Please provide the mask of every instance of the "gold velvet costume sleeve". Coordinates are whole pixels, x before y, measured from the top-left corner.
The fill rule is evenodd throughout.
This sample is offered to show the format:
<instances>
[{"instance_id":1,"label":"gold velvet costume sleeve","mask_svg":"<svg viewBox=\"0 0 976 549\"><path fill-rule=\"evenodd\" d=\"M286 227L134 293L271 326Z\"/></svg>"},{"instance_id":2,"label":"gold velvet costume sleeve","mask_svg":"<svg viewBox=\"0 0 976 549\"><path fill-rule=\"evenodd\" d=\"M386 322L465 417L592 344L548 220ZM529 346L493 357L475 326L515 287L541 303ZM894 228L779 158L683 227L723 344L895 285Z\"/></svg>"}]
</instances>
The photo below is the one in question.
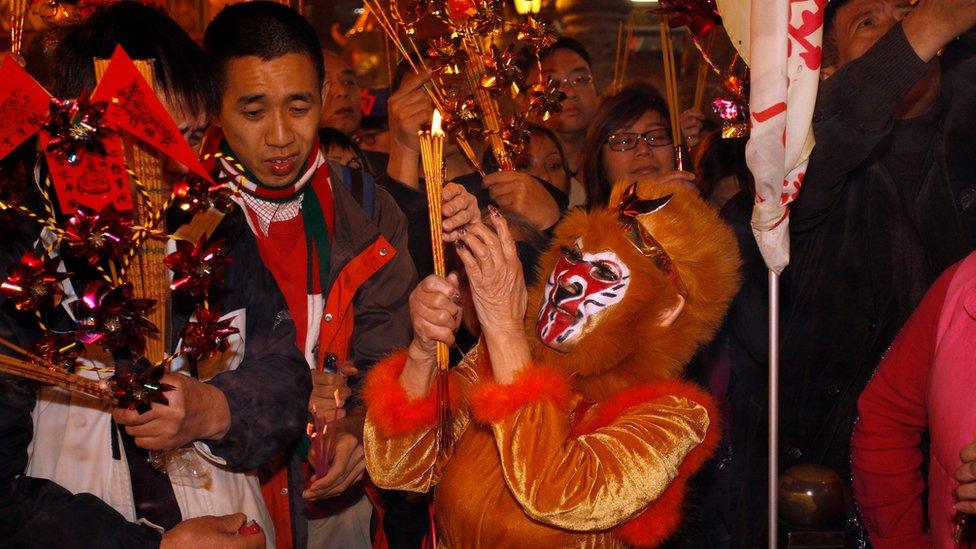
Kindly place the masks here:
<instances>
[{"instance_id":1,"label":"gold velvet costume sleeve","mask_svg":"<svg viewBox=\"0 0 976 549\"><path fill-rule=\"evenodd\" d=\"M411 491L425 493L438 483L444 466L451 457L451 449L441 450L437 440L435 421L429 421L408 432L390 433L372 407L368 407L364 429L364 449L367 468L374 483L381 488ZM477 348L466 356L459 365L450 371L452 402L462 403L452 407L451 426L453 440L459 440L471 420L470 408L465 404L465 396L479 379L476 371L477 357ZM430 393L426 398L403 402L405 406L417 405L420 400L435 399L433 386Z\"/></svg>"},{"instance_id":2,"label":"gold velvet costume sleeve","mask_svg":"<svg viewBox=\"0 0 976 549\"><path fill-rule=\"evenodd\" d=\"M568 415L548 400L529 404L492 425L497 446L500 452L505 482L527 514L538 521L561 528L579 531L595 531L611 528L635 516L660 495L677 475L678 466L688 453L703 441L709 424L708 414L704 407L686 398L669 396L628 409L613 423L584 436L573 437Z\"/></svg>"}]
</instances>

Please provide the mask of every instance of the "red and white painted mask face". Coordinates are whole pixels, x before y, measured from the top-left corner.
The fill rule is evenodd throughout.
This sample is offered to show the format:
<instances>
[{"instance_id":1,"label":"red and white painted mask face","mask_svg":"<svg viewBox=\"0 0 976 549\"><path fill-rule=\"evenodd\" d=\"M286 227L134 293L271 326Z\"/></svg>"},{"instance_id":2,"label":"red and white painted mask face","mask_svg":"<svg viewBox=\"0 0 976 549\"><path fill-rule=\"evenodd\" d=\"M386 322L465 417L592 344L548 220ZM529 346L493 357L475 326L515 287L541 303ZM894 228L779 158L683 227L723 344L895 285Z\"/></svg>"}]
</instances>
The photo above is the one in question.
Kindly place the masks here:
<instances>
[{"instance_id":1,"label":"red and white painted mask face","mask_svg":"<svg viewBox=\"0 0 976 549\"><path fill-rule=\"evenodd\" d=\"M629 267L613 252L608 250L595 253L582 252L582 239L577 239L573 249L563 248L563 257L556 264L547 281L542 305L537 322L537 333L543 343L558 351L567 352L573 349L583 335L592 329L606 312L623 299L629 286L631 277Z\"/></svg>"}]
</instances>

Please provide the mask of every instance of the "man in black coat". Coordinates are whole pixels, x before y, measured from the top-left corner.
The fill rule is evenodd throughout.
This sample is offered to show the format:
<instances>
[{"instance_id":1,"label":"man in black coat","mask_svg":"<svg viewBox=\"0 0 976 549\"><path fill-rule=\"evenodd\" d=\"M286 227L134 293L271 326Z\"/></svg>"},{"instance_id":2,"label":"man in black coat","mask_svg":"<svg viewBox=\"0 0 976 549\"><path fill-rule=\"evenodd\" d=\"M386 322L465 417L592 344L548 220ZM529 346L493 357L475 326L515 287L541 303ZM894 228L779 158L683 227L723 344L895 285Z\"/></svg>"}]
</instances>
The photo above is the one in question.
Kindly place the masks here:
<instances>
[{"instance_id":1,"label":"man in black coat","mask_svg":"<svg viewBox=\"0 0 976 549\"><path fill-rule=\"evenodd\" d=\"M976 23L976 5L970 0L923 0L914 8L903 0L834 0L828 4L825 19L823 81L813 119L816 142L801 194L791 209L791 263L783 277L783 315L780 372L780 470L802 462L827 465L849 482L850 439L859 395L888 346L937 274L972 251L976 232L976 176L973 166L976 150L972 120L976 110L976 60L969 59L941 68L936 54ZM756 386L750 399L735 403L752 409L751 438L737 440L736 459L749 461L743 468L748 503L739 510L738 541L762 532L757 521L752 528L744 524L762 516L765 475L765 387Z\"/></svg>"}]
</instances>

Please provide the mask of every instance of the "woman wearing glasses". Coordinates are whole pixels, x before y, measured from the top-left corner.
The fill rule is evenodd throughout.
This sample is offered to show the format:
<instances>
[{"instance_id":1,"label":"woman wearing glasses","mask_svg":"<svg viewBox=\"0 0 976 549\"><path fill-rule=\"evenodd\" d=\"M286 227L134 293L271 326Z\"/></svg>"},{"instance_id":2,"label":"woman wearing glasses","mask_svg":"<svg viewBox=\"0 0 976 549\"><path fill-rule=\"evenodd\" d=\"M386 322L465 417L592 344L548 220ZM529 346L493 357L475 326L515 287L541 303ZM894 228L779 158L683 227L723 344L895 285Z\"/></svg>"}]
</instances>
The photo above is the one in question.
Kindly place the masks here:
<instances>
[{"instance_id":1,"label":"woman wearing glasses","mask_svg":"<svg viewBox=\"0 0 976 549\"><path fill-rule=\"evenodd\" d=\"M589 128L582 160L582 173L587 193L589 209L607 205L612 186L617 183L651 179L658 183L679 183L696 192L695 177L691 171L677 171L666 101L652 85L640 83L627 86L615 94L605 98ZM704 117L698 110L688 110L681 115L682 135L686 136L686 143L681 145L696 146ZM683 158L691 158L686 153Z\"/></svg>"}]
</instances>

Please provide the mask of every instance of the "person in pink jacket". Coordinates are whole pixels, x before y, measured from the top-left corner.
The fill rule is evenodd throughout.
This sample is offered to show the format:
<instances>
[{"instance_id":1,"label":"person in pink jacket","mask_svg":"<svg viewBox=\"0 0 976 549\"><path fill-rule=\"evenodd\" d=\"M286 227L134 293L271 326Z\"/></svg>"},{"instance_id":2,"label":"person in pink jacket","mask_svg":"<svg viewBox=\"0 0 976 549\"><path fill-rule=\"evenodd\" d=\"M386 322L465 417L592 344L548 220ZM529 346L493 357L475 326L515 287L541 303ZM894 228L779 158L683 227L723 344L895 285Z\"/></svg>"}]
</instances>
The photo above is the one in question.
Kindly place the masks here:
<instances>
[{"instance_id":1,"label":"person in pink jacket","mask_svg":"<svg viewBox=\"0 0 976 549\"><path fill-rule=\"evenodd\" d=\"M950 268L935 282L886 354L858 402L859 417L852 440L852 464L855 498L875 548L955 547L976 541L976 517L968 516L976 513L976 406L972 405L976 390L976 252ZM927 479L923 474L924 451L922 442L927 433L929 439Z\"/></svg>"}]
</instances>

